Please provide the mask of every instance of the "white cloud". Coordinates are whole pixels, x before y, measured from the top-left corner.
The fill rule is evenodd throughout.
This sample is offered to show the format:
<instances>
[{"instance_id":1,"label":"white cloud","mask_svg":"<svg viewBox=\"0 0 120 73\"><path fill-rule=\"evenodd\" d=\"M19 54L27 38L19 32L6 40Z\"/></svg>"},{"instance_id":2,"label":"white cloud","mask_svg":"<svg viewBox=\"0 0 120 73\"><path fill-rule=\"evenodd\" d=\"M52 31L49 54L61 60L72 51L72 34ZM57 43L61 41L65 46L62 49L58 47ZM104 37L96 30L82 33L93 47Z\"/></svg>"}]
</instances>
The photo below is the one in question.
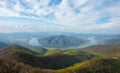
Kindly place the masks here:
<instances>
[{"instance_id":1,"label":"white cloud","mask_svg":"<svg viewBox=\"0 0 120 73\"><path fill-rule=\"evenodd\" d=\"M114 29L118 29L118 27L116 27L120 25L119 18L120 12L119 5L120 7L120 2L118 2L111 0L98 0L100 1L94 0L91 1L87 0L63 0L57 5L53 6L49 6L49 4L51 0L17 0L0 0L0 16L7 16L24 17L33 18L42 19L43 21L50 22L63 25L65 27L60 27L59 29L65 30L69 30L68 28L74 27L75 28L71 30L77 30L75 31L82 30L86 30L84 31L91 30L91 31L94 30L111 29L116 30ZM104 22L106 23L100 24L96 23L98 20L103 18L104 17L110 17L109 22ZM24 26L27 28L26 30L27 31L27 29L38 28L38 27L34 27L30 25L28 26L22 25L18 25L15 27L20 28L21 26L21 30ZM51 31L51 27L49 26L50 27L46 26L48 27L43 27L44 29L49 28ZM23 4L19 1L21 1L25 4ZM39 29L41 27L39 24ZM11 3L13 2L14 4ZM9 26L8 24L7 26ZM57 28L56 26L55 28ZM49 18L50 17L52 18Z\"/></svg>"},{"instance_id":2,"label":"white cloud","mask_svg":"<svg viewBox=\"0 0 120 73\"><path fill-rule=\"evenodd\" d=\"M68 0L71 5L75 8L81 7L81 6L85 4L90 0Z\"/></svg>"},{"instance_id":3,"label":"white cloud","mask_svg":"<svg viewBox=\"0 0 120 73\"><path fill-rule=\"evenodd\" d=\"M0 8L0 16L20 16L19 13L17 13L13 11L9 10L5 8Z\"/></svg>"},{"instance_id":4,"label":"white cloud","mask_svg":"<svg viewBox=\"0 0 120 73\"><path fill-rule=\"evenodd\" d=\"M19 1L16 1L16 2L13 7L13 10L19 13L20 12L25 11L24 7L21 5Z\"/></svg>"},{"instance_id":5,"label":"white cloud","mask_svg":"<svg viewBox=\"0 0 120 73\"><path fill-rule=\"evenodd\" d=\"M120 20L119 22L120 18L120 17L116 17L118 18L113 18L109 19L109 22L108 23L100 24L93 24L86 27L88 27L88 31L99 31L104 32L102 31L107 32L120 32L120 26L119 28L120 24Z\"/></svg>"}]
</instances>

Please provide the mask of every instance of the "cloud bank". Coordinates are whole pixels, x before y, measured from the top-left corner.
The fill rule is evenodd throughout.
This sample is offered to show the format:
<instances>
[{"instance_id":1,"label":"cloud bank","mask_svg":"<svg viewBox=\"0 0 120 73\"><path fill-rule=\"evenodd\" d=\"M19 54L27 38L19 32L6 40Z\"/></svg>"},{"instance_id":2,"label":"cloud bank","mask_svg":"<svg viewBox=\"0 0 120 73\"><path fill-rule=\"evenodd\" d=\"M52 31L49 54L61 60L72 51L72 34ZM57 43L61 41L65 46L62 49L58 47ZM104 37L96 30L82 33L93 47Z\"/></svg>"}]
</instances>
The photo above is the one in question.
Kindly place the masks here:
<instances>
[{"instance_id":1,"label":"cloud bank","mask_svg":"<svg viewBox=\"0 0 120 73\"><path fill-rule=\"evenodd\" d=\"M120 11L120 0L82 0L0 0L0 17L11 17L24 18L37 19L37 21L45 21L46 23L46 25L41 23L36 25L34 25L36 23L32 22L31 23L33 24L27 24L26 26L26 23L22 24L13 24L14 20L13 18L13 22L10 23L12 24L8 24L5 22L1 22L0 25L2 28L0 26L0 31L4 31L3 28L9 28L10 25L15 28L19 25L20 26L22 26L22 28L16 28L20 30L17 31L21 31L22 30L27 31L29 29L27 28L28 26L30 31L34 31L29 27L33 27L36 28L36 31L41 31L39 27L38 29L38 26L44 28L43 26L47 27L48 31L51 30L56 31L59 26L61 30L59 31L64 31L83 32L120 32ZM51 25L51 23L55 24L57 25ZM12 31L15 31L16 29L14 30L10 30Z\"/></svg>"}]
</instances>

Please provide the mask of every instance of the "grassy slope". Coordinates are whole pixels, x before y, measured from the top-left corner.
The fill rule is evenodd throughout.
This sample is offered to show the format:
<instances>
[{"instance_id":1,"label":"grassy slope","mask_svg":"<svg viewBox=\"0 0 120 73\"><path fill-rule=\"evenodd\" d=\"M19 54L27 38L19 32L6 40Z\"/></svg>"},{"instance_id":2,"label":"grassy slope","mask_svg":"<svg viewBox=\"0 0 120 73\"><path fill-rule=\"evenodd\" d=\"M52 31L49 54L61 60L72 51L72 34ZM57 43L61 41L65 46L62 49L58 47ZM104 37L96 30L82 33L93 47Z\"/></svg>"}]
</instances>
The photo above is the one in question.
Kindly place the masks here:
<instances>
[{"instance_id":1,"label":"grassy slope","mask_svg":"<svg viewBox=\"0 0 120 73\"><path fill-rule=\"evenodd\" d=\"M82 52L75 50L59 50L53 49L55 50L49 50L46 54L42 56L37 56L39 55L35 53L37 52L34 52L26 48L20 46L14 45L15 46L10 46L1 50L0 53L1 57L4 58L8 59L13 60L13 59L19 62L22 62L26 64L30 65L34 67L44 68L45 70L45 68L50 69L56 69L65 68L70 66L76 63L82 62L93 58L96 56L91 54L90 54L83 52Z\"/></svg>"},{"instance_id":2,"label":"grassy slope","mask_svg":"<svg viewBox=\"0 0 120 73\"><path fill-rule=\"evenodd\" d=\"M93 45L95 46L91 46L83 49L81 50L83 51L91 53L94 53L106 55L112 57L110 56L115 57L116 57L120 58L120 45L116 45L112 46L108 45Z\"/></svg>"},{"instance_id":3,"label":"grassy slope","mask_svg":"<svg viewBox=\"0 0 120 73\"><path fill-rule=\"evenodd\" d=\"M38 57L35 53L35 52L32 51L23 47L14 45L15 46L11 46L4 49L0 51L0 56L1 54L0 59L1 57L9 59L11 61L12 59L16 59L16 61L21 62L22 62L26 65L24 66L28 65L32 66L33 70L36 67L43 68L44 72L45 71L46 67L48 69L60 69L58 70L54 70L54 72L53 71L53 70L49 72L45 72L46 73L120 73L120 61L116 59L108 58L104 58L93 55L85 52L81 52L80 50L61 50L53 49L55 50L50 50L44 55L46 56L42 56ZM39 72L30 72L33 73L38 73L42 70L37 71ZM0 67L3 68L3 66ZM96 57L98 58L95 58Z\"/></svg>"},{"instance_id":4,"label":"grassy slope","mask_svg":"<svg viewBox=\"0 0 120 73\"><path fill-rule=\"evenodd\" d=\"M108 58L95 58L89 61L87 61L80 63L76 64L70 67L64 69L56 70L56 73L120 73L120 61L116 59Z\"/></svg>"},{"instance_id":5,"label":"grassy slope","mask_svg":"<svg viewBox=\"0 0 120 73\"><path fill-rule=\"evenodd\" d=\"M29 49L37 53L38 56L43 56L48 50L48 49L40 47L34 47Z\"/></svg>"}]
</instances>

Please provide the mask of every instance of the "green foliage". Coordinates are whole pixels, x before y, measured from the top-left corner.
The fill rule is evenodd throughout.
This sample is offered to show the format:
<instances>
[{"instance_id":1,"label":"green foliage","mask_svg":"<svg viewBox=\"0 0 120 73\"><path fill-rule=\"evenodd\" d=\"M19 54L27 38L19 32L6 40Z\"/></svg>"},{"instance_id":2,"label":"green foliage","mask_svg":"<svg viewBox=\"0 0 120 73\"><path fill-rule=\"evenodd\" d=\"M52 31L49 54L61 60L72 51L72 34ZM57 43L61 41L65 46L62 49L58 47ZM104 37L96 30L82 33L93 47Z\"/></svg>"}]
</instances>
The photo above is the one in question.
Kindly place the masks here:
<instances>
[{"instance_id":1,"label":"green foliage","mask_svg":"<svg viewBox=\"0 0 120 73\"><path fill-rule=\"evenodd\" d=\"M84 52L73 53L72 55L65 54L65 52L70 51L68 50L60 50L56 49L50 50L44 55L46 56L39 56L24 48L19 46L12 46L8 47L2 50L1 53L0 52L2 58L10 59L11 60L16 60L18 62L23 62L25 64L33 66L31 67L36 67L46 69L46 68L49 69L56 69L65 68L71 66L76 63L83 62L83 61L91 59L95 57L94 55L90 54L88 54Z\"/></svg>"},{"instance_id":2,"label":"green foliage","mask_svg":"<svg viewBox=\"0 0 120 73\"><path fill-rule=\"evenodd\" d=\"M75 55L81 52L78 50L67 50L63 52L65 53L63 54L70 55Z\"/></svg>"},{"instance_id":3,"label":"green foliage","mask_svg":"<svg viewBox=\"0 0 120 73\"><path fill-rule=\"evenodd\" d=\"M120 73L120 61L115 59L109 58L96 58L94 59L93 59L89 61L87 61L80 63L74 65L65 69L56 70L57 73Z\"/></svg>"},{"instance_id":4,"label":"green foliage","mask_svg":"<svg viewBox=\"0 0 120 73\"><path fill-rule=\"evenodd\" d=\"M31 48L29 49L33 51L39 56L43 56L48 50L48 49L37 47L33 47L35 48Z\"/></svg>"},{"instance_id":5,"label":"green foliage","mask_svg":"<svg viewBox=\"0 0 120 73\"><path fill-rule=\"evenodd\" d=\"M52 72L54 71L50 70L45 69L47 70L43 70L39 68L35 68L28 65L26 65L23 63L19 63L14 61L10 61L2 59L0 59L0 73L54 73Z\"/></svg>"},{"instance_id":6,"label":"green foliage","mask_svg":"<svg viewBox=\"0 0 120 73\"><path fill-rule=\"evenodd\" d=\"M14 45L15 46L10 46L1 50L0 53L0 73L120 73L120 59L116 58L116 56L111 58L109 57L97 56L97 54L95 55L89 53L83 52L80 50L62 50L58 49L48 50L45 54L45 55L38 56L34 50L34 52L26 48L20 46Z\"/></svg>"},{"instance_id":7,"label":"green foliage","mask_svg":"<svg viewBox=\"0 0 120 73\"><path fill-rule=\"evenodd\" d=\"M62 50L58 49L51 49L53 50L48 50L45 54L45 56L51 56L58 55L62 54Z\"/></svg>"},{"instance_id":8,"label":"green foliage","mask_svg":"<svg viewBox=\"0 0 120 73\"><path fill-rule=\"evenodd\" d=\"M95 46L91 46L83 49L81 50L87 52L92 53L101 54L101 55L113 57L120 58L120 45L113 45L115 46L111 45L113 46L107 45L93 45Z\"/></svg>"}]
</instances>

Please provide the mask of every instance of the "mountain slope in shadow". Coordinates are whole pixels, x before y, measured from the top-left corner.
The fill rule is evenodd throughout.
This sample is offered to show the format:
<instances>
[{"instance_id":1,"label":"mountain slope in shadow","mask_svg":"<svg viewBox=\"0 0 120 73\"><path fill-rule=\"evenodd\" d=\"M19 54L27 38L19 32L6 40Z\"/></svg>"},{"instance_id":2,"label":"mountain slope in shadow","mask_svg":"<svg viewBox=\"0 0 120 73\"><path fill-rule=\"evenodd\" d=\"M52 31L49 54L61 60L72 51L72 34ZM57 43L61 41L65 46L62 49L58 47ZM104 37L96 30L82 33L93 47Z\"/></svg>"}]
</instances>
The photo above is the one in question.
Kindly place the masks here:
<instances>
[{"instance_id":1,"label":"mountain slope in shadow","mask_svg":"<svg viewBox=\"0 0 120 73\"><path fill-rule=\"evenodd\" d=\"M81 39L81 40L74 37L67 36L63 35L54 35L56 36L46 37L48 38L39 39L39 42L42 46L47 47L54 47L61 48L73 46L77 46L85 43L85 40Z\"/></svg>"}]
</instances>

